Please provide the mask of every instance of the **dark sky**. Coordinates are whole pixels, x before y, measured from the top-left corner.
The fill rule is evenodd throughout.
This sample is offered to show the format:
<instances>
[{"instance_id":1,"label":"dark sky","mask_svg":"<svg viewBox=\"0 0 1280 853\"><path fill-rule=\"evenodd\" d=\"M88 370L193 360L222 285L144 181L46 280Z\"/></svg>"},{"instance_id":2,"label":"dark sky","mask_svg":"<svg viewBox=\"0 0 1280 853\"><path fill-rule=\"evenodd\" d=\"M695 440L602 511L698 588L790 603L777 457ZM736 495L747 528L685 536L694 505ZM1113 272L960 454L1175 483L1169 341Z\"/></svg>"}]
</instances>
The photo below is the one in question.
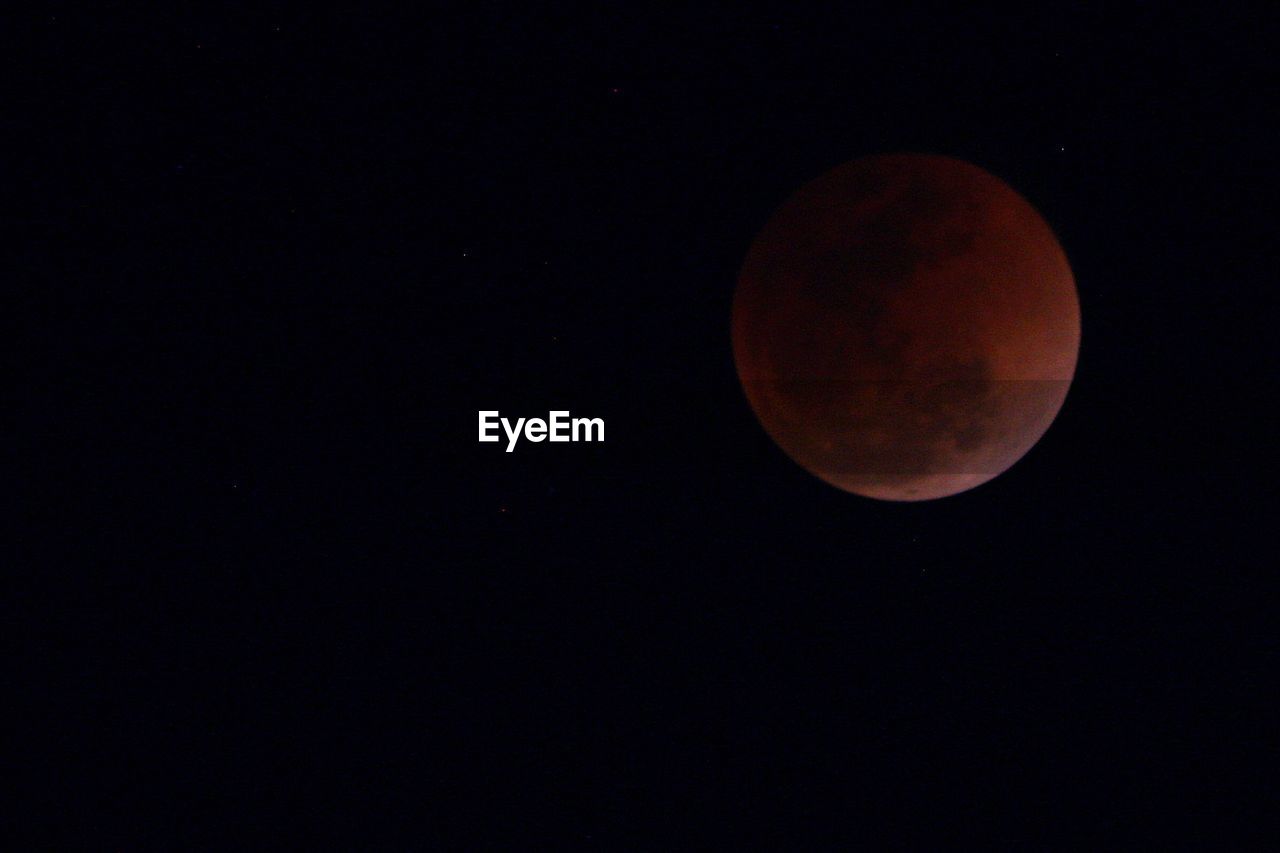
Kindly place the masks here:
<instances>
[{"instance_id":1,"label":"dark sky","mask_svg":"<svg viewBox=\"0 0 1280 853\"><path fill-rule=\"evenodd\" d=\"M1274 135L1264 132L1275 17L1175 11L1173 4L1108 4L1091 12L1033 4L1015 17L896 4L827 13L721 5L670 13L640 5L539 13L534 4L292 10L269 3L181 12L56 5L22 17L5 133L15 174L7 190L17 312L16 546L5 621L17 629L15 690L32 700L28 795L59 816L31 824L37 841L73 827L104 849L248 849L275 832L350 849L675 849L726 846L743 831L774 848L988 838L1000 849L1033 849L1251 822L1279 793L1273 688L1279 658L1271 466L1274 343L1263 308L1275 286ZM1038 208L1060 236L1078 279L1084 331L1076 382L1050 433L1011 471L970 493L922 504L883 504L836 491L791 464L759 428L736 381L729 345L729 301L746 248L769 214L798 185L855 156L895 150L958 155L1004 178ZM534 417L556 408L606 420L605 444L479 445L476 410Z\"/></svg>"}]
</instances>

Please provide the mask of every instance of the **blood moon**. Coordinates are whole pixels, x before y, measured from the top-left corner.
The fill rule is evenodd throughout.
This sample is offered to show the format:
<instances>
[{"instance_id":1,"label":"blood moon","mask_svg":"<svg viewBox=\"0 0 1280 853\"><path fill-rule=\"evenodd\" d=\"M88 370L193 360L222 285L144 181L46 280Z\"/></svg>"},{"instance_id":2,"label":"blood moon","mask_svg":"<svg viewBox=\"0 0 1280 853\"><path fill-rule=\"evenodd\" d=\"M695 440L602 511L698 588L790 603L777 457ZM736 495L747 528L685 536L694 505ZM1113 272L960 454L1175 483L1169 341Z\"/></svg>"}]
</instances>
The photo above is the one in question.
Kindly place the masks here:
<instances>
[{"instance_id":1,"label":"blood moon","mask_svg":"<svg viewBox=\"0 0 1280 853\"><path fill-rule=\"evenodd\" d=\"M732 344L737 371L749 402L766 431L790 458L819 478L846 491L884 500L925 500L954 494L984 483L1009 468L1041 438L1061 408L1074 374L1080 339L1080 310L1072 271L1052 230L1029 203L1000 179L967 162L943 156L897 153L858 159L838 167L802 187L779 208L753 242L740 274L732 308Z\"/></svg>"}]
</instances>

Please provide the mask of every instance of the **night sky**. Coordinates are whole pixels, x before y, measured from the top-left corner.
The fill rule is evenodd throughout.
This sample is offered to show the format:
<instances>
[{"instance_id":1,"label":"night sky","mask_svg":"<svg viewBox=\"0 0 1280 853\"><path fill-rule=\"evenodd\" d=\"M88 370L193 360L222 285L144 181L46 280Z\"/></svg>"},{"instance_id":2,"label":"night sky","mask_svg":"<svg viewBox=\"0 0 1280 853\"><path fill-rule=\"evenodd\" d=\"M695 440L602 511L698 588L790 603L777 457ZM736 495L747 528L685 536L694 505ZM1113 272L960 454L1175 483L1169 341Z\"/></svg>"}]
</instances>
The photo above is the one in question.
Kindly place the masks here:
<instances>
[{"instance_id":1,"label":"night sky","mask_svg":"<svg viewBox=\"0 0 1280 853\"><path fill-rule=\"evenodd\" d=\"M1193 15L1168 4L1029 5L1017 16L845 4L840 14L721 5L666 12L636 4L556 11L478 2L427 9L214 4L200 11L58 5L17 16L7 193L18 382L10 397L14 505L4 620L17 634L10 688L26 701L17 767L34 850L70 830L91 849L255 849L270 837L319 849L717 849L745 834L771 849L938 849L930 837L1003 849L1051 849L1253 826L1280 798L1273 464L1275 335L1266 307L1276 287L1275 138L1266 128L1277 21L1208 6ZM742 258L769 214L798 186L852 157L897 150L945 154L975 162L1024 194L1054 228L1075 270L1083 321L1079 368L1062 412L1043 439L1008 472L970 492L918 505L878 502L834 490L789 461L759 427L736 379L729 341L729 308ZM479 409L532 418L557 408L606 421L604 444L478 444Z\"/></svg>"}]
</instances>

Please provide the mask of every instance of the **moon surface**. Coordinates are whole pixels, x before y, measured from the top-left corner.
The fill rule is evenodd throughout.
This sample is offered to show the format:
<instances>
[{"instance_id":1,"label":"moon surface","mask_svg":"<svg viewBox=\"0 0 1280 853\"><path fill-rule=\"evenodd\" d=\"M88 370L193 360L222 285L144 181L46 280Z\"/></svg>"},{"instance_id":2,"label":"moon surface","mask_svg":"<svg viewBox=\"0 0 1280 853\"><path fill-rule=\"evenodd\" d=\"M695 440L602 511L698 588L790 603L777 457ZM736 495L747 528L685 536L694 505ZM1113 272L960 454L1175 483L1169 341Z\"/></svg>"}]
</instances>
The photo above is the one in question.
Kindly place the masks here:
<instances>
[{"instance_id":1,"label":"moon surface","mask_svg":"<svg viewBox=\"0 0 1280 853\"><path fill-rule=\"evenodd\" d=\"M846 491L882 500L917 501L952 495L980 485L1010 468L1041 438L1061 408L1075 372L1080 338L1080 309L1072 271L1055 235L1033 206L1000 179L965 161L937 155L897 154L861 158L835 168L802 187L778 209L753 242L740 273L732 308L732 344L737 371L750 405L768 434L792 460L819 478Z\"/></svg>"}]
</instances>

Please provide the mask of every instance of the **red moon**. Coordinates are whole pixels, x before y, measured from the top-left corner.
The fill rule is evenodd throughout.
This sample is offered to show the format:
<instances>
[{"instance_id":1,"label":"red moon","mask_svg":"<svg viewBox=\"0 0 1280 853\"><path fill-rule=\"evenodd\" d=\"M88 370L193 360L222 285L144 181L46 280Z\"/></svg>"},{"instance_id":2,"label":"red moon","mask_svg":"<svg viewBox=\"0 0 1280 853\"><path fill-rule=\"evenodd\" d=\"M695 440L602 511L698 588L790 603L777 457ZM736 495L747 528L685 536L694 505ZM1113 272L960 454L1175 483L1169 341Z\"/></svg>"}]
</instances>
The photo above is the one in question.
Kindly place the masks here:
<instances>
[{"instance_id":1,"label":"red moon","mask_svg":"<svg viewBox=\"0 0 1280 853\"><path fill-rule=\"evenodd\" d=\"M978 486L1010 468L1040 439L1060 410L1075 372L1080 338L1080 310L1072 270L1052 230L1029 202L998 178L965 161L936 155L898 154L861 158L837 167L802 187L776 211L752 244L739 277L732 308L732 342L736 368L749 403L768 434L790 458L817 477L845 491L883 500L914 501L948 496Z\"/></svg>"}]
</instances>

